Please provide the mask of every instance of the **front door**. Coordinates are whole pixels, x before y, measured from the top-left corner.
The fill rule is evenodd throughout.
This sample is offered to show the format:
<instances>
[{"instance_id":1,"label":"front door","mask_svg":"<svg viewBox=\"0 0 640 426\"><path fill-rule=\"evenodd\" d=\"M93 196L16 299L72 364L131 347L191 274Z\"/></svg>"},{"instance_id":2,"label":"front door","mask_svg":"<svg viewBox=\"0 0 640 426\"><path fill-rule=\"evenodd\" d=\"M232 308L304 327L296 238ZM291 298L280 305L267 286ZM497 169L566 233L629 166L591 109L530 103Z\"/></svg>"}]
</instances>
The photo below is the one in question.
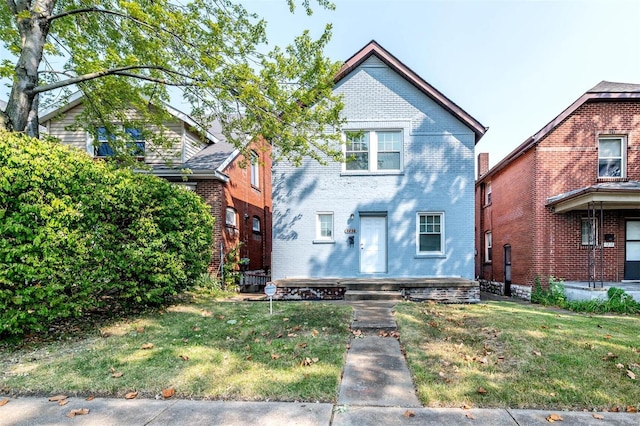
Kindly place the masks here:
<instances>
[{"instance_id":1,"label":"front door","mask_svg":"<svg viewBox=\"0 0 640 426\"><path fill-rule=\"evenodd\" d=\"M630 220L626 222L625 264L624 275L624 280L640 280L640 220Z\"/></svg>"},{"instance_id":2,"label":"front door","mask_svg":"<svg viewBox=\"0 0 640 426\"><path fill-rule=\"evenodd\" d=\"M360 256L360 273L382 273L387 272L387 223L386 216L362 216L360 219L360 247L361 251Z\"/></svg>"}]
</instances>

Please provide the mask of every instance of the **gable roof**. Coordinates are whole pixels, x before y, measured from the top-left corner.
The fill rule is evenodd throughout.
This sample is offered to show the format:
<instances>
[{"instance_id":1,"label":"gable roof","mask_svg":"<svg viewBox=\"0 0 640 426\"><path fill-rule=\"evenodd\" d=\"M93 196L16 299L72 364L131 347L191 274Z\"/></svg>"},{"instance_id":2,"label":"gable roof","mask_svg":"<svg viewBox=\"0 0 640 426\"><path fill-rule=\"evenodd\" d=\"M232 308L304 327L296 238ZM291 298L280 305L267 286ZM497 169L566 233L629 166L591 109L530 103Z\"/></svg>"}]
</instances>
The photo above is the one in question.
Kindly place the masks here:
<instances>
[{"instance_id":1,"label":"gable roof","mask_svg":"<svg viewBox=\"0 0 640 426\"><path fill-rule=\"evenodd\" d=\"M343 79L369 58L374 55L411 84L454 116L475 133L475 143L478 142L488 129L443 94L437 90L389 52L382 47L373 39L359 51L346 61L336 75L333 83L337 83Z\"/></svg>"},{"instance_id":2,"label":"gable roof","mask_svg":"<svg viewBox=\"0 0 640 426\"><path fill-rule=\"evenodd\" d=\"M536 145L580 107L585 104L591 102L605 102L631 100L640 100L640 84L622 83L602 81L586 92L568 107L536 133L527 139L497 164L478 179L478 181L483 180L501 170L518 157Z\"/></svg>"}]
</instances>

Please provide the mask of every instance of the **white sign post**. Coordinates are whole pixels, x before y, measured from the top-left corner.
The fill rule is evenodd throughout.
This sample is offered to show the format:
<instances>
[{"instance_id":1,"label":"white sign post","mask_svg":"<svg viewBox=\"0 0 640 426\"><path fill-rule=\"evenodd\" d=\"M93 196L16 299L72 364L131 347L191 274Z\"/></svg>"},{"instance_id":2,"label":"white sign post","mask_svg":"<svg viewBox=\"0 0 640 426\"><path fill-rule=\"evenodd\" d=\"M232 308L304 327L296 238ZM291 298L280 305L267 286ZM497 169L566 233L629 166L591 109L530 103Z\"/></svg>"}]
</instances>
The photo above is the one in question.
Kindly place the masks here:
<instances>
[{"instance_id":1,"label":"white sign post","mask_svg":"<svg viewBox=\"0 0 640 426\"><path fill-rule=\"evenodd\" d=\"M272 299L274 295L275 295L277 290L277 286L272 282L267 282L265 287L264 292L269 298L270 302L270 313L272 316Z\"/></svg>"}]
</instances>

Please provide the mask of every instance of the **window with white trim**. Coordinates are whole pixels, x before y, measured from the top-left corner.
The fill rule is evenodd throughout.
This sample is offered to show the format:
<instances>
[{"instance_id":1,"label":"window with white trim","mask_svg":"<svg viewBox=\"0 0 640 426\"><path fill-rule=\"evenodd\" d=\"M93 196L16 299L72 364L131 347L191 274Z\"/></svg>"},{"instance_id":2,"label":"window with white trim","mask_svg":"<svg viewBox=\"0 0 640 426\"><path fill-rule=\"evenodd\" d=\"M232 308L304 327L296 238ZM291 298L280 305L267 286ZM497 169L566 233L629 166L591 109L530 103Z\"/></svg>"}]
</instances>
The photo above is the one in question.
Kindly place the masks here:
<instances>
[{"instance_id":1,"label":"window with white trim","mask_svg":"<svg viewBox=\"0 0 640 426\"><path fill-rule=\"evenodd\" d=\"M231 207L227 207L226 209L225 218L225 222L227 226L233 227L237 227L237 213L235 209Z\"/></svg>"},{"instance_id":2,"label":"window with white trim","mask_svg":"<svg viewBox=\"0 0 640 426\"><path fill-rule=\"evenodd\" d=\"M252 221L252 229L253 233L258 234L262 233L261 232L261 227L260 218L257 216L253 216Z\"/></svg>"},{"instance_id":3,"label":"window with white trim","mask_svg":"<svg viewBox=\"0 0 640 426\"><path fill-rule=\"evenodd\" d=\"M594 218L581 218L581 245L585 246L598 244L597 231L597 220Z\"/></svg>"},{"instance_id":4,"label":"window with white trim","mask_svg":"<svg viewBox=\"0 0 640 426\"><path fill-rule=\"evenodd\" d=\"M323 241L334 241L333 228L333 213L329 212L319 212L316 216L316 240Z\"/></svg>"},{"instance_id":5,"label":"window with white trim","mask_svg":"<svg viewBox=\"0 0 640 426\"><path fill-rule=\"evenodd\" d=\"M626 163L625 152L625 138L621 136L603 136L598 138L598 178L607 178L611 177L624 178L625 176Z\"/></svg>"},{"instance_id":6,"label":"window with white trim","mask_svg":"<svg viewBox=\"0 0 640 426\"><path fill-rule=\"evenodd\" d=\"M417 214L417 254L440 254L444 253L444 213L421 212Z\"/></svg>"},{"instance_id":7,"label":"window with white trim","mask_svg":"<svg viewBox=\"0 0 640 426\"><path fill-rule=\"evenodd\" d=\"M402 171L402 132L398 130L390 131L349 131L345 133L345 155L346 161L343 169L348 172L357 172L366 171L371 172Z\"/></svg>"},{"instance_id":8,"label":"window with white trim","mask_svg":"<svg viewBox=\"0 0 640 426\"><path fill-rule=\"evenodd\" d=\"M117 135L112 134L106 127L102 126L97 128L96 135L96 142L93 147L94 151L93 153L95 157L108 157L116 155L113 145ZM124 135L126 138L126 149L130 155L139 158L144 158L146 146L146 142L141 130L136 128L124 128Z\"/></svg>"},{"instance_id":9,"label":"window with white trim","mask_svg":"<svg viewBox=\"0 0 640 426\"><path fill-rule=\"evenodd\" d=\"M251 152L251 164L250 169L251 185L256 188L260 188L259 170L260 166L259 161L259 156L255 152Z\"/></svg>"},{"instance_id":10,"label":"window with white trim","mask_svg":"<svg viewBox=\"0 0 640 426\"><path fill-rule=\"evenodd\" d=\"M485 188L485 205L487 205L491 204L492 200L492 189L491 182L487 182Z\"/></svg>"},{"instance_id":11,"label":"window with white trim","mask_svg":"<svg viewBox=\"0 0 640 426\"><path fill-rule=\"evenodd\" d=\"M492 262L492 232L488 230L485 234L485 262L490 263Z\"/></svg>"}]
</instances>

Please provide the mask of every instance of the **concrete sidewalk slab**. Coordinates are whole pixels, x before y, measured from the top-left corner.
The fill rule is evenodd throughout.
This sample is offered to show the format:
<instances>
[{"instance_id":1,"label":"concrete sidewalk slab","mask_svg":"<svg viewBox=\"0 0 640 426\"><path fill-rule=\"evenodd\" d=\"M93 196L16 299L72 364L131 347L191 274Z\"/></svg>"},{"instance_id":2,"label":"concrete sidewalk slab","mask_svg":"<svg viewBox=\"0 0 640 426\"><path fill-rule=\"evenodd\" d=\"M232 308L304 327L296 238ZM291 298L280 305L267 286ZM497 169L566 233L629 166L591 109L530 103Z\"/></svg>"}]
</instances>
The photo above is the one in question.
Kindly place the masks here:
<instances>
[{"instance_id":1,"label":"concrete sidewalk slab","mask_svg":"<svg viewBox=\"0 0 640 426\"><path fill-rule=\"evenodd\" d=\"M355 301L349 303L354 309L353 320L351 326L354 330L360 329L364 331L369 330L396 330L397 326L392 313L395 302L389 301Z\"/></svg>"},{"instance_id":2,"label":"concrete sidewalk slab","mask_svg":"<svg viewBox=\"0 0 640 426\"><path fill-rule=\"evenodd\" d=\"M636 413L604 412L595 413L591 412L568 412L556 410L538 410L508 409L510 414L519 426L547 425L550 423L545 419L552 414L556 414L563 418L562 422L554 422L558 424L576 426L600 426L604 425L623 426L640 425L640 414Z\"/></svg>"},{"instance_id":3,"label":"concrete sidewalk slab","mask_svg":"<svg viewBox=\"0 0 640 426\"><path fill-rule=\"evenodd\" d=\"M464 410L457 408L423 408L401 407L388 408L384 407L370 407L348 406L336 408L334 415L333 426L350 426L383 425L387 426L400 425L445 425L449 426L460 425L489 425L493 426L502 425L519 425L505 409L476 409Z\"/></svg>"},{"instance_id":4,"label":"concrete sidewalk slab","mask_svg":"<svg viewBox=\"0 0 640 426\"><path fill-rule=\"evenodd\" d=\"M47 398L13 398L4 406L0 407L0 426L11 426L44 425L51 426L66 425L135 426L152 425L156 426L188 424L197 425L244 425L253 424L282 426L286 424L306 426L330 425L331 420L333 404L307 403L202 401L174 400L161 401L144 399L129 400L97 398L91 401L87 401L81 398L68 398L68 404L61 406L54 402L48 402ZM90 413L71 418L66 417L73 409L88 408Z\"/></svg>"},{"instance_id":5,"label":"concrete sidewalk slab","mask_svg":"<svg viewBox=\"0 0 640 426\"><path fill-rule=\"evenodd\" d=\"M416 395L413 381L397 340L391 337L367 336L363 338L356 338L351 340L351 347L348 352L337 404L381 406L395 406L418 407L420 403Z\"/></svg>"}]
</instances>

